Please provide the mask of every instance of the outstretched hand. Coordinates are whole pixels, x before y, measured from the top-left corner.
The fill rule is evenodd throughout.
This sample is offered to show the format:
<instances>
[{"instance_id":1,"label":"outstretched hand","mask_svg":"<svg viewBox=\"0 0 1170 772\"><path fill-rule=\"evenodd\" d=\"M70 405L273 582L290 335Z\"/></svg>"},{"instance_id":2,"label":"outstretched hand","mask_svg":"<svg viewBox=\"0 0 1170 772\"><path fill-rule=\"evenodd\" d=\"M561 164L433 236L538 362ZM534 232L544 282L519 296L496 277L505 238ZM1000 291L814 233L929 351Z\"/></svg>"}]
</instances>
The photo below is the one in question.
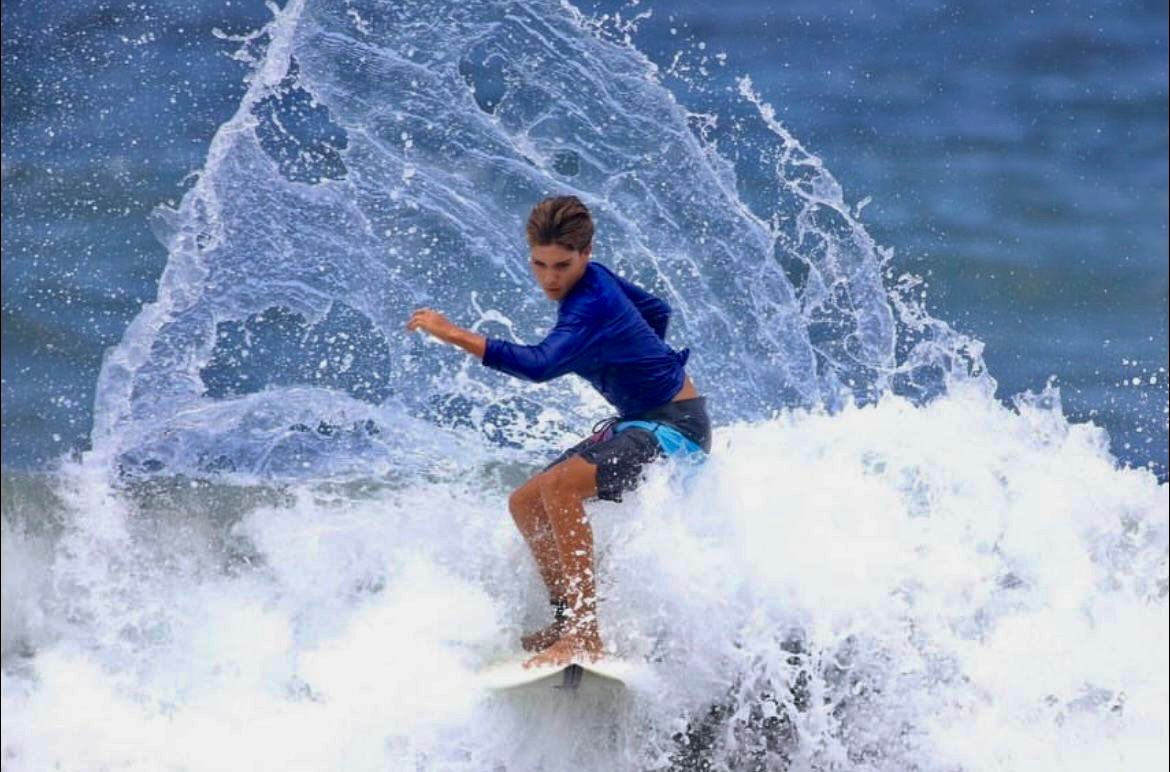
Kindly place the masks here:
<instances>
[{"instance_id":1,"label":"outstretched hand","mask_svg":"<svg viewBox=\"0 0 1170 772\"><path fill-rule=\"evenodd\" d=\"M440 340L454 345L482 359L486 352L487 340L484 336L461 328L448 320L442 313L428 308L414 310L406 325L406 329L411 332L420 330Z\"/></svg>"},{"instance_id":2,"label":"outstretched hand","mask_svg":"<svg viewBox=\"0 0 1170 772\"><path fill-rule=\"evenodd\" d=\"M430 308L416 309L408 321L406 327L408 331L421 330L441 340L448 340L452 332L459 329L441 313Z\"/></svg>"}]
</instances>

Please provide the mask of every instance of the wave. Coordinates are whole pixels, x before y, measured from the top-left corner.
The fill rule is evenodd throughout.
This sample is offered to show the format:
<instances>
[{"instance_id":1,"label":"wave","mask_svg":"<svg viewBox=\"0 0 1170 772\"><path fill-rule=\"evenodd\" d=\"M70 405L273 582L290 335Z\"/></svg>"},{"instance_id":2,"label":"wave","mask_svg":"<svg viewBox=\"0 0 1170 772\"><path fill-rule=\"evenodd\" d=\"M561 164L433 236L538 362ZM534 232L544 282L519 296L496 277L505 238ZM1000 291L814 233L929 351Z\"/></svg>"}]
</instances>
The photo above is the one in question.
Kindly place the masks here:
<instances>
[{"instance_id":1,"label":"wave","mask_svg":"<svg viewBox=\"0 0 1170 772\"><path fill-rule=\"evenodd\" d=\"M126 471L328 475L357 463L396 466L419 434L403 430L403 415L476 432L491 443L507 446L547 444L598 407L570 383L526 386L401 333L404 318L417 305L438 306L466 326L491 334L530 340L550 316L528 278L521 226L532 202L551 192L573 192L591 205L598 222L597 257L669 299L675 309L671 337L698 351L691 373L709 395L717 420L761 418L788 407L872 401L887 390L929 399L955 378L989 381L977 345L924 312L909 276L887 290L888 256L866 233L829 171L781 126L743 78L728 101L727 130L712 115L689 113L660 82L658 70L632 46L611 40L575 11L553 4L404 5L391 9L356 4L291 2L265 29L241 41L241 56L258 56L246 96L235 116L217 131L202 173L177 210L160 210L155 221L170 257L157 294L106 358L97 389L93 441L98 453L120 457ZM399 442L369 443L347 431L340 446L320 442L296 450L297 463L272 463L272 448L284 449L303 418L305 400L329 425L349 423L351 413Z\"/></svg>"},{"instance_id":2,"label":"wave","mask_svg":"<svg viewBox=\"0 0 1170 772\"><path fill-rule=\"evenodd\" d=\"M1166 760L1168 497L1146 471L1117 469L1100 429L1067 423L1047 405L1005 409L977 392L959 390L922 407L900 397L837 412L802 411L716 429L715 453L694 484L679 489L664 466L627 502L592 506L603 601L603 633L620 651L648 662L648 676L620 699L571 699L555 691L501 698L473 688L475 669L516 647L516 637L546 614L537 574L502 509L508 488L531 468L478 465L459 480L244 486L157 478L118 494L78 464L53 483L60 530L47 536L5 529L5 647L16 628L23 652L5 651L5 765L15 769L89 765L193 768L740 769L1057 769L1152 768Z\"/></svg>"}]
</instances>

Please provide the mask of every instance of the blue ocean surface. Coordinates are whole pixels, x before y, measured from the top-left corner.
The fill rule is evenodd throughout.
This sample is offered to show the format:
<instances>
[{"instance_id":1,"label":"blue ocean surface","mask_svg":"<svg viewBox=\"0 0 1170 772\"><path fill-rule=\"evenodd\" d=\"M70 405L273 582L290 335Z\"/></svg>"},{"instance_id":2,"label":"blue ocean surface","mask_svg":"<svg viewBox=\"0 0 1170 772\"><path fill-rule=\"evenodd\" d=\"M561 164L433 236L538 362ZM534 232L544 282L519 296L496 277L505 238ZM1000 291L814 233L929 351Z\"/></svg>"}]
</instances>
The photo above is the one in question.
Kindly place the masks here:
<instances>
[{"instance_id":1,"label":"blue ocean surface","mask_svg":"<svg viewBox=\"0 0 1170 772\"><path fill-rule=\"evenodd\" d=\"M291 769L1164 769L1170 755L1170 501L1168 494L1167 10L1162 3L622 3L291 0L285 2L8 2L3 5L3 641L4 768ZM568 191L588 202L598 225L594 257L672 304L668 344L692 349L687 371L709 402L714 427L711 457L698 468L656 463L625 502L591 502L601 632L612 653L639 664L640 678L623 691L491 693L475 685L484 667L515 655L520 634L548 621L547 595L508 513L508 495L610 410L580 379L524 384L402 327L411 310L429 305L481 334L532 343L555 317L530 278L522 222L535 200Z\"/></svg>"}]
</instances>

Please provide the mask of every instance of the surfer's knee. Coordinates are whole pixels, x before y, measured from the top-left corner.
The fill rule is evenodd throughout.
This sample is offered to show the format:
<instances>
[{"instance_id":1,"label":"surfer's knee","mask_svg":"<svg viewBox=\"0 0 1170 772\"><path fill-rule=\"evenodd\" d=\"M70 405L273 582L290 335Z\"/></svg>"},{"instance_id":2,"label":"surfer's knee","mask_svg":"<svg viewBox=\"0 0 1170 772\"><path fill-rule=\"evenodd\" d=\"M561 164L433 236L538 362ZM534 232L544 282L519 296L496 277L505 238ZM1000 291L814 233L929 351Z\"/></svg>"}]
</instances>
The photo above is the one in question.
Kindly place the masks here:
<instances>
[{"instance_id":1,"label":"surfer's knee","mask_svg":"<svg viewBox=\"0 0 1170 772\"><path fill-rule=\"evenodd\" d=\"M519 517L524 510L524 501L523 486L514 490L510 495L508 501L508 508L513 518Z\"/></svg>"},{"instance_id":2,"label":"surfer's knee","mask_svg":"<svg viewBox=\"0 0 1170 772\"><path fill-rule=\"evenodd\" d=\"M508 507L513 518L518 524L530 522L535 514L534 510L540 505L541 493L539 485L535 477L513 491L509 496Z\"/></svg>"}]
</instances>

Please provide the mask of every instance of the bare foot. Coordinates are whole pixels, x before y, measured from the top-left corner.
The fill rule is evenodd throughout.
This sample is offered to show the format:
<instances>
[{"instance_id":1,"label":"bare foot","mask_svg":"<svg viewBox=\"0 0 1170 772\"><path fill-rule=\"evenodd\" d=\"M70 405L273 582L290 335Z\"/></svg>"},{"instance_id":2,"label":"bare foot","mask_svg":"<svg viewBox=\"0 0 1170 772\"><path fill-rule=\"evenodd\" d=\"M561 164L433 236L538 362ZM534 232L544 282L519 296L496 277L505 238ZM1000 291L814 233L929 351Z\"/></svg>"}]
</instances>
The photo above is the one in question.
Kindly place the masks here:
<instances>
[{"instance_id":1,"label":"bare foot","mask_svg":"<svg viewBox=\"0 0 1170 772\"><path fill-rule=\"evenodd\" d=\"M567 633L545 649L522 664L524 668L559 666L564 666L578 662L594 662L603 656L603 644L596 630L583 633L574 631Z\"/></svg>"},{"instance_id":2,"label":"bare foot","mask_svg":"<svg viewBox=\"0 0 1170 772\"><path fill-rule=\"evenodd\" d=\"M541 651L549 647L566 634L569 629L568 620L558 620L537 631L523 635L521 639L522 648L526 651L535 652Z\"/></svg>"}]
</instances>

